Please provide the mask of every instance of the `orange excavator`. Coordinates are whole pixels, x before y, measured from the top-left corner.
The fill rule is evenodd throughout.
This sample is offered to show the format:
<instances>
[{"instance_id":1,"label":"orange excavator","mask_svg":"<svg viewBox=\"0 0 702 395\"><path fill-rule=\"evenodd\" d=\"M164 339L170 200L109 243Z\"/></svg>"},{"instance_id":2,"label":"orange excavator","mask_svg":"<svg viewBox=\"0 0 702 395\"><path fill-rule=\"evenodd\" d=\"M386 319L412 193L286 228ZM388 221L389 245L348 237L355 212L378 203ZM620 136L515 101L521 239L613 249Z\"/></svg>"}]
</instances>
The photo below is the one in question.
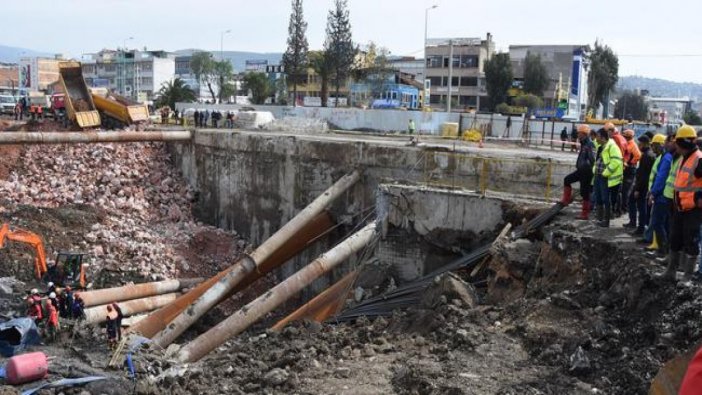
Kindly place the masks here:
<instances>
[{"instance_id":1,"label":"orange excavator","mask_svg":"<svg viewBox=\"0 0 702 395\"><path fill-rule=\"evenodd\" d=\"M0 228L0 249L4 248L6 240L24 243L32 247L35 251L35 274L38 279L52 282L58 286L72 285L76 288L85 288L86 284L86 279L83 262L85 254L61 252L57 254L55 263L49 268L47 264L46 254L43 242L40 236L32 232L16 228L11 230L8 224L3 224Z\"/></svg>"},{"instance_id":2,"label":"orange excavator","mask_svg":"<svg viewBox=\"0 0 702 395\"><path fill-rule=\"evenodd\" d=\"M46 255L43 243L40 237L36 234L26 230L18 229L10 230L9 224L3 224L0 228L0 249L4 247L6 239L9 240L27 244L33 248L36 254L35 259L35 272L37 279L41 280L45 273L47 273L48 269L46 261Z\"/></svg>"}]
</instances>

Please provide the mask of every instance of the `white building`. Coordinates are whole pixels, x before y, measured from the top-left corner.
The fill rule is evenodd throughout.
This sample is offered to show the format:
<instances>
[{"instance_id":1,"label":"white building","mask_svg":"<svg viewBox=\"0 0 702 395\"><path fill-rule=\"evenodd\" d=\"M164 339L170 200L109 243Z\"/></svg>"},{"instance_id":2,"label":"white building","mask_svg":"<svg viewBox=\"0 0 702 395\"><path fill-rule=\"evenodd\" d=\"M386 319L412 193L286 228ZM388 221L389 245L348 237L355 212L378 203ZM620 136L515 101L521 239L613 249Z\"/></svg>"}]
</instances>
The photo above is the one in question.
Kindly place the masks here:
<instances>
[{"instance_id":1,"label":"white building","mask_svg":"<svg viewBox=\"0 0 702 395\"><path fill-rule=\"evenodd\" d=\"M692 110L693 101L688 97L675 98L655 97L646 97L649 104L649 112L654 113L663 114L659 115L659 119L662 123L679 124L683 122L685 113Z\"/></svg>"},{"instance_id":2,"label":"white building","mask_svg":"<svg viewBox=\"0 0 702 395\"><path fill-rule=\"evenodd\" d=\"M96 54L91 54L87 59L83 59L82 64L83 74L88 84L94 87L104 87L141 102L154 99L163 85L175 77L175 58L172 54L162 51L116 50L104 50Z\"/></svg>"}]
</instances>

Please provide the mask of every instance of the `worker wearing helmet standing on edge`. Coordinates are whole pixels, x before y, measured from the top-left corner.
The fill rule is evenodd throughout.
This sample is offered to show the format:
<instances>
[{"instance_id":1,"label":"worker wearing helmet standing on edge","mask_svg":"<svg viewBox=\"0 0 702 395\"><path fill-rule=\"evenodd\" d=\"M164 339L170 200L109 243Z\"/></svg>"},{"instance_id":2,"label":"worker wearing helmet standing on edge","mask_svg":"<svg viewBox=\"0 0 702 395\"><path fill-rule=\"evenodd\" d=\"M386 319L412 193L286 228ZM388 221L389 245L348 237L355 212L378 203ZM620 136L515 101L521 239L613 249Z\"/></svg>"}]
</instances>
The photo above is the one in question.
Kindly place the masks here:
<instances>
[{"instance_id":1,"label":"worker wearing helmet standing on edge","mask_svg":"<svg viewBox=\"0 0 702 395\"><path fill-rule=\"evenodd\" d=\"M693 273L695 264L700 251L698 244L700 229L702 222L702 160L702 152L697 148L696 141L697 135L695 129L688 125L684 125L677 130L676 137L677 152L681 155L679 168L675 174L674 185L673 211L672 215L670 241L670 252L668 258L668 266L662 278L674 281L677 268L683 268L686 280L690 279Z\"/></svg>"},{"instance_id":2,"label":"worker wearing helmet standing on edge","mask_svg":"<svg viewBox=\"0 0 702 395\"><path fill-rule=\"evenodd\" d=\"M593 167L594 181L594 188L596 200L596 209L598 222L598 226L603 227L609 227L612 216L613 202L610 195L617 193L622 182L623 174L623 166L621 153L613 139L611 139L606 129L602 128L598 132L597 138L599 145L595 163Z\"/></svg>"},{"instance_id":3,"label":"worker wearing helmet standing on edge","mask_svg":"<svg viewBox=\"0 0 702 395\"><path fill-rule=\"evenodd\" d=\"M656 254L660 257L667 257L668 251L669 216L672 198L672 184L670 189L666 187L667 181L673 164L675 151L674 136L665 136L662 134L658 134L653 137L652 144L653 149L658 155L653 167L649 180L649 185L648 202L651 207L650 222L649 231L645 232L644 237L644 242L651 243L646 249Z\"/></svg>"},{"instance_id":4,"label":"worker wearing helmet standing on edge","mask_svg":"<svg viewBox=\"0 0 702 395\"><path fill-rule=\"evenodd\" d=\"M634 235L643 235L645 231L645 227L649 224L649 208L647 202L647 196L649 189L649 181L653 166L656 160L656 154L652 148L650 139L647 135L643 135L638 138L640 149L640 155L639 167L635 173L635 182L631 189L629 204L629 212L630 224L634 225L635 230Z\"/></svg>"},{"instance_id":5,"label":"worker wearing helmet standing on edge","mask_svg":"<svg viewBox=\"0 0 702 395\"><path fill-rule=\"evenodd\" d=\"M572 189L572 184L577 182L580 186L580 193L583 199L581 213L578 219L587 220L592 206L591 202L592 182L593 175L592 171L595 160L595 146L590 139L590 128L586 125L579 125L577 128L578 138L580 145L580 149L576 163L576 170L572 173L566 176L564 180L564 190L561 202L565 207L573 202Z\"/></svg>"},{"instance_id":6,"label":"worker wearing helmet standing on edge","mask_svg":"<svg viewBox=\"0 0 702 395\"><path fill-rule=\"evenodd\" d=\"M641 158L641 152L634 138L636 134L632 129L627 129L622 134L627 142L627 150L623 156L624 166L624 176L620 195L622 212L631 216L632 205L634 212L634 219L636 211L636 199L633 197L634 193L633 189L636 178L637 168L639 162ZM631 221L624 226L627 228L636 228L636 221Z\"/></svg>"},{"instance_id":7,"label":"worker wearing helmet standing on edge","mask_svg":"<svg viewBox=\"0 0 702 395\"><path fill-rule=\"evenodd\" d=\"M609 136L614 142L619 149L620 153L622 159L628 155L628 144L626 140L612 122L607 122L603 128L608 132ZM612 203L612 211L614 217L618 217L623 214L622 210L621 201L619 198L621 193L621 183L616 186L613 194L610 194L610 198Z\"/></svg>"}]
</instances>

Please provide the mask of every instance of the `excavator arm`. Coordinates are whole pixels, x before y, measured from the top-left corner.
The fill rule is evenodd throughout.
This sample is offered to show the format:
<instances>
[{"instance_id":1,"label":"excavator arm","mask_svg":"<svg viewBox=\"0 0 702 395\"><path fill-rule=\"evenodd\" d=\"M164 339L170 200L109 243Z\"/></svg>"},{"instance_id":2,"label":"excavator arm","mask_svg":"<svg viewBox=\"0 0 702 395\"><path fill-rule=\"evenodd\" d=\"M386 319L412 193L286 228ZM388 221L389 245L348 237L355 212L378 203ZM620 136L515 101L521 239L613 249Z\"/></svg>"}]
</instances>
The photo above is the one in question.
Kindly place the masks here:
<instances>
[{"instance_id":1,"label":"excavator arm","mask_svg":"<svg viewBox=\"0 0 702 395\"><path fill-rule=\"evenodd\" d=\"M4 247L6 239L7 240L24 243L32 247L35 251L35 260L34 264L35 268L35 273L38 279L41 279L44 274L48 271L45 249L41 237L34 233L20 229L11 230L8 224L3 224L0 228L0 249Z\"/></svg>"}]
</instances>

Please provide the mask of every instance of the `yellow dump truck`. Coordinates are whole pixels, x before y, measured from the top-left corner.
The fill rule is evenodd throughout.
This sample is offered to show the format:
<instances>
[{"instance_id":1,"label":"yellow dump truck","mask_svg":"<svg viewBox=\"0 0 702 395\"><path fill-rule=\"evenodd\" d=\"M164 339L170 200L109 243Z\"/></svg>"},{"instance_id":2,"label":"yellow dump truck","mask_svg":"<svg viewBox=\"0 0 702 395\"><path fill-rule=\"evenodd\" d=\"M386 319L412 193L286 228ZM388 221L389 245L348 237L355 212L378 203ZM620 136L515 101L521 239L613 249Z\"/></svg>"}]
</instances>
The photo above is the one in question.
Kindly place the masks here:
<instances>
[{"instance_id":1,"label":"yellow dump truck","mask_svg":"<svg viewBox=\"0 0 702 395\"><path fill-rule=\"evenodd\" d=\"M65 62L59 62L59 79L63 89L66 94L65 99L65 108L68 119L82 129L98 127L102 124L99 113L96 108L91 94L85 81L82 74L81 63L73 61L67 61Z\"/></svg>"},{"instance_id":2,"label":"yellow dump truck","mask_svg":"<svg viewBox=\"0 0 702 395\"><path fill-rule=\"evenodd\" d=\"M128 125L143 123L149 120L149 112L146 105L137 103L129 99L119 95L107 92L104 88L102 89L92 89L91 91L93 100L97 109L100 113L102 118L103 124L107 129L122 128Z\"/></svg>"}]
</instances>

